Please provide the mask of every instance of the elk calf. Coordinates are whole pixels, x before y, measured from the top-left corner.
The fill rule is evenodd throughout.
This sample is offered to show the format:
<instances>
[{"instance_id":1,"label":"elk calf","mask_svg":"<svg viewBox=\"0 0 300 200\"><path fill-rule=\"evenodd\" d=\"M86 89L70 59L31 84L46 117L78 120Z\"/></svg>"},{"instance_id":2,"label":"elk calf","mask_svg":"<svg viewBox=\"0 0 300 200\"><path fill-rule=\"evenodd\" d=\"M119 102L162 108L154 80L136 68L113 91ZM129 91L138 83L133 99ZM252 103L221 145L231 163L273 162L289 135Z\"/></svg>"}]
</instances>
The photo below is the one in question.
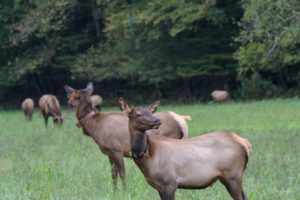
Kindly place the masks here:
<instances>
[{"instance_id":1,"label":"elk calf","mask_svg":"<svg viewBox=\"0 0 300 200\"><path fill-rule=\"evenodd\" d=\"M30 122L32 119L32 117L34 109L34 102L31 98L27 98L22 102L21 107L22 111L24 112L25 118L29 120Z\"/></svg>"},{"instance_id":2,"label":"elk calf","mask_svg":"<svg viewBox=\"0 0 300 200\"><path fill-rule=\"evenodd\" d=\"M91 101L93 109L96 110L96 108L99 112L101 108L100 106L101 106L103 100L101 96L99 95L92 95L91 97Z\"/></svg>"},{"instance_id":3,"label":"elk calf","mask_svg":"<svg viewBox=\"0 0 300 200\"><path fill-rule=\"evenodd\" d=\"M214 90L211 94L212 98L214 102L222 102L227 101L231 99L229 92L225 90Z\"/></svg>"},{"instance_id":4,"label":"elk calf","mask_svg":"<svg viewBox=\"0 0 300 200\"><path fill-rule=\"evenodd\" d=\"M156 105L152 104L146 108L130 108L124 99L120 98L119 103L123 110L127 113L129 120L128 126L129 126L131 149L133 159L144 175L148 183L153 187L157 189L162 200L173 200L175 197L175 192L177 188L186 189L202 189L211 185L217 180L221 181L234 200L246 200L247 198L243 190L242 185L244 171L246 167L251 146L249 141L233 133L223 132L214 132L188 139L177 140L170 138L147 135L145 131L159 128L161 121L152 114L156 109Z\"/></svg>"},{"instance_id":5,"label":"elk calf","mask_svg":"<svg viewBox=\"0 0 300 200\"><path fill-rule=\"evenodd\" d=\"M61 125L63 122L63 118L61 114L59 101L58 100L54 95L48 94L44 94L39 100L39 106L45 122L46 127L48 123L48 118L49 116L53 117L53 123Z\"/></svg>"},{"instance_id":6,"label":"elk calf","mask_svg":"<svg viewBox=\"0 0 300 200\"><path fill-rule=\"evenodd\" d=\"M123 157L130 157L130 138L128 128L128 118L124 112L94 112L92 106L91 99L90 97L93 91L93 84L89 83L85 89L76 90L68 86L64 86L67 93L69 106L76 108L76 116L78 121L77 126L83 129L83 133L91 137L97 144L102 152L108 156L111 165L113 184L116 190L118 174L121 177L124 189L126 186L126 181L124 160ZM149 134L158 135L163 135L175 138L180 138L187 137L188 131L187 124L183 117L173 112L161 112L156 115L167 125L165 126L161 126L158 130L149 131ZM157 106L160 102L155 102ZM190 118L189 116L185 116L185 118Z\"/></svg>"}]
</instances>

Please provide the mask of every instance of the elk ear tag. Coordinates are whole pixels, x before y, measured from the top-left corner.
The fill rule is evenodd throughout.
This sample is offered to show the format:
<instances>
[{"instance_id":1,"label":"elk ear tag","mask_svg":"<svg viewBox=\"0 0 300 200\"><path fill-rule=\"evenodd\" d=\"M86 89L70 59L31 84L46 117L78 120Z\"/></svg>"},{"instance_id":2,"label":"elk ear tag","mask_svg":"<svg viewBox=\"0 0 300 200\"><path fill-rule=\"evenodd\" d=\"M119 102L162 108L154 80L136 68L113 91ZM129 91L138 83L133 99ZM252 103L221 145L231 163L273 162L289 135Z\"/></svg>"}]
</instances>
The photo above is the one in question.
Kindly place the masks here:
<instances>
[{"instance_id":1,"label":"elk ear tag","mask_svg":"<svg viewBox=\"0 0 300 200\"><path fill-rule=\"evenodd\" d=\"M68 95L69 94L75 92L75 91L76 90L71 87L67 85L65 85L64 88Z\"/></svg>"},{"instance_id":2,"label":"elk ear tag","mask_svg":"<svg viewBox=\"0 0 300 200\"><path fill-rule=\"evenodd\" d=\"M154 102L147 107L149 108L147 108L150 112L155 113L157 109L160 104L160 101L156 101Z\"/></svg>"}]
</instances>

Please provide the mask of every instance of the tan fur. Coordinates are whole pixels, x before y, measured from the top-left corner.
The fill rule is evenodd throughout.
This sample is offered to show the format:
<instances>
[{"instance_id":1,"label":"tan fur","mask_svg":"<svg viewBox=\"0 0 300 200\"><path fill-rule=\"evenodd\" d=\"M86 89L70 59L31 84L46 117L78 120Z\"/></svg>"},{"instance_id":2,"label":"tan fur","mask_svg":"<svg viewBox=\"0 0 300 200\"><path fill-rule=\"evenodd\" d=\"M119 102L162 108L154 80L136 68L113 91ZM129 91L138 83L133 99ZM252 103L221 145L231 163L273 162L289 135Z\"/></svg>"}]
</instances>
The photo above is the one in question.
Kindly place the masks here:
<instances>
[{"instance_id":1,"label":"tan fur","mask_svg":"<svg viewBox=\"0 0 300 200\"><path fill-rule=\"evenodd\" d=\"M144 110L142 116L138 116L139 109L127 109L129 120L129 127L132 147L132 151L135 155L134 160L144 175L148 183L159 192L161 199L166 200L173 200L175 197L175 192L177 188L188 189L202 189L211 185L217 180L220 180L226 187L229 193L234 200L248 200L242 188L243 175L248 159L248 155L251 148L250 142L234 133L222 132L215 132L206 134L188 139L177 140L175 139L152 135L147 135L144 131L153 128L157 128L162 122ZM140 141L147 141L142 143Z\"/></svg>"},{"instance_id":2,"label":"tan fur","mask_svg":"<svg viewBox=\"0 0 300 200\"><path fill-rule=\"evenodd\" d=\"M101 105L103 100L101 96L99 95L92 95L91 97L91 101L93 109L95 110L97 107L99 109Z\"/></svg>"},{"instance_id":3,"label":"tan fur","mask_svg":"<svg viewBox=\"0 0 300 200\"><path fill-rule=\"evenodd\" d=\"M188 136L188 126L186 122L190 120L191 120L191 116L184 115L186 116L176 114L176 113L169 111L169 114L177 121L181 128L183 135L182 139L183 138L187 138Z\"/></svg>"},{"instance_id":4,"label":"tan fur","mask_svg":"<svg viewBox=\"0 0 300 200\"><path fill-rule=\"evenodd\" d=\"M229 92L225 90L214 90L211 94L211 95L213 99L213 101L217 102L221 102L230 100L231 98Z\"/></svg>"},{"instance_id":5,"label":"tan fur","mask_svg":"<svg viewBox=\"0 0 300 200\"><path fill-rule=\"evenodd\" d=\"M192 120L192 117L188 115L181 115L182 118L186 121L187 121L187 122Z\"/></svg>"},{"instance_id":6,"label":"tan fur","mask_svg":"<svg viewBox=\"0 0 300 200\"><path fill-rule=\"evenodd\" d=\"M34 110L34 102L31 98L27 98L22 102L21 107L22 111L23 111L26 118L30 121L31 121L33 112Z\"/></svg>"},{"instance_id":7,"label":"tan fur","mask_svg":"<svg viewBox=\"0 0 300 200\"><path fill-rule=\"evenodd\" d=\"M248 156L249 156L251 151L252 151L252 146L250 142L246 139L239 136L235 134L232 134L232 137L239 143L243 146L246 151Z\"/></svg>"},{"instance_id":8,"label":"tan fur","mask_svg":"<svg viewBox=\"0 0 300 200\"><path fill-rule=\"evenodd\" d=\"M61 116L60 105L58 100L54 95L48 94L44 94L39 100L39 105L40 109L45 121L45 125L47 125L49 116L53 117L54 123L59 123L61 124L63 120L63 117Z\"/></svg>"}]
</instances>

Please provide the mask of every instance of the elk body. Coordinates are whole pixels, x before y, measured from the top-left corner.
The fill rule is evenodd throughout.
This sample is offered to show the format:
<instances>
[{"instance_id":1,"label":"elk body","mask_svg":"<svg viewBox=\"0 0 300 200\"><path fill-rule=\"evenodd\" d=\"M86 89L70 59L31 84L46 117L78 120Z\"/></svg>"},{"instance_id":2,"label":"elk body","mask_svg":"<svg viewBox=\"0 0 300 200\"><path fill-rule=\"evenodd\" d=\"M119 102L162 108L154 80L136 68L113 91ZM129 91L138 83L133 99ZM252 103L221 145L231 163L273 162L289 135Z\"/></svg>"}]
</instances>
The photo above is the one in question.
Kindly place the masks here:
<instances>
[{"instance_id":1,"label":"elk body","mask_svg":"<svg viewBox=\"0 0 300 200\"><path fill-rule=\"evenodd\" d=\"M101 108L100 107L102 103L103 100L101 96L99 95L92 95L91 97L91 101L93 109L96 110L96 108L99 112Z\"/></svg>"},{"instance_id":2,"label":"elk body","mask_svg":"<svg viewBox=\"0 0 300 200\"><path fill-rule=\"evenodd\" d=\"M157 128L163 123L159 119L152 115L155 110L151 104L148 108L129 108L127 103L122 99L119 100L120 105L127 114L129 118L129 129L131 141L131 149L134 161L144 175L148 183L153 187L157 189L162 200L173 200L175 197L175 192L177 188L186 189L202 189L211 185L218 179L222 182L234 200L246 200L247 198L242 187L243 174L247 164L248 159L248 155L251 149L251 144L245 139L233 133L223 132L214 132L188 139L177 140L170 138L149 135L144 132L150 129Z\"/></svg>"},{"instance_id":3,"label":"elk body","mask_svg":"<svg viewBox=\"0 0 300 200\"><path fill-rule=\"evenodd\" d=\"M231 99L229 92L225 90L214 90L211 94L212 98L214 102L222 102L227 101Z\"/></svg>"},{"instance_id":4,"label":"elk body","mask_svg":"<svg viewBox=\"0 0 300 200\"><path fill-rule=\"evenodd\" d=\"M59 101L58 100L54 95L48 94L44 94L39 100L39 106L45 122L46 127L48 123L48 118L49 116L53 117L53 123L61 125L63 122L63 118L61 114Z\"/></svg>"},{"instance_id":5,"label":"elk body","mask_svg":"<svg viewBox=\"0 0 300 200\"><path fill-rule=\"evenodd\" d=\"M111 165L114 188L116 189L117 179L118 175L120 175L124 189L126 186L126 181L124 160L123 157L130 157L130 152L131 148L130 143L130 138L128 128L128 118L125 112L101 112L95 113L92 108L91 103L90 96L93 90L93 86L90 82L86 89L76 90L68 86L64 86L68 96L68 104L72 107L76 107L76 114L78 121L77 126L82 127L84 134L92 137L99 147L101 151L108 156ZM187 124L184 118L177 114L172 112L161 112L156 114L167 126L161 126L159 130L149 131L149 134L158 134L168 136L168 137L179 138L187 137L188 131Z\"/></svg>"},{"instance_id":6,"label":"elk body","mask_svg":"<svg viewBox=\"0 0 300 200\"><path fill-rule=\"evenodd\" d=\"M24 112L25 118L29 120L30 122L32 119L32 117L34 109L34 102L31 98L27 98L22 102L21 107L22 111Z\"/></svg>"}]
</instances>

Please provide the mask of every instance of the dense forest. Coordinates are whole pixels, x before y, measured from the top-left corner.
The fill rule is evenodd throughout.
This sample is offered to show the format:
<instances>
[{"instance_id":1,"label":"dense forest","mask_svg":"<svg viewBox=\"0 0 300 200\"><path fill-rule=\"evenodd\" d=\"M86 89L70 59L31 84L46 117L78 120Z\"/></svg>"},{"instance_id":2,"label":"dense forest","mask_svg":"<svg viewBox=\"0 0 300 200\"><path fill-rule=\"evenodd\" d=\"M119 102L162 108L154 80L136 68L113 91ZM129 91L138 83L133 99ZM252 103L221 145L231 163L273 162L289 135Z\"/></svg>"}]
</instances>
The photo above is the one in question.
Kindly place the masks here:
<instances>
[{"instance_id":1,"label":"dense forest","mask_svg":"<svg viewBox=\"0 0 300 200\"><path fill-rule=\"evenodd\" d=\"M0 0L0 103L18 103L25 97L30 96L36 98L45 93L51 93L64 97L63 85L67 83L75 87L82 87L89 81L93 81L97 92L107 99L115 99L121 95L136 101L158 98L173 101L190 102L210 100L210 91L217 89L228 89L235 99L260 99L280 96L285 97L300 95L300 0L182 0L129 0L125 1L111 0Z\"/></svg>"}]
</instances>

